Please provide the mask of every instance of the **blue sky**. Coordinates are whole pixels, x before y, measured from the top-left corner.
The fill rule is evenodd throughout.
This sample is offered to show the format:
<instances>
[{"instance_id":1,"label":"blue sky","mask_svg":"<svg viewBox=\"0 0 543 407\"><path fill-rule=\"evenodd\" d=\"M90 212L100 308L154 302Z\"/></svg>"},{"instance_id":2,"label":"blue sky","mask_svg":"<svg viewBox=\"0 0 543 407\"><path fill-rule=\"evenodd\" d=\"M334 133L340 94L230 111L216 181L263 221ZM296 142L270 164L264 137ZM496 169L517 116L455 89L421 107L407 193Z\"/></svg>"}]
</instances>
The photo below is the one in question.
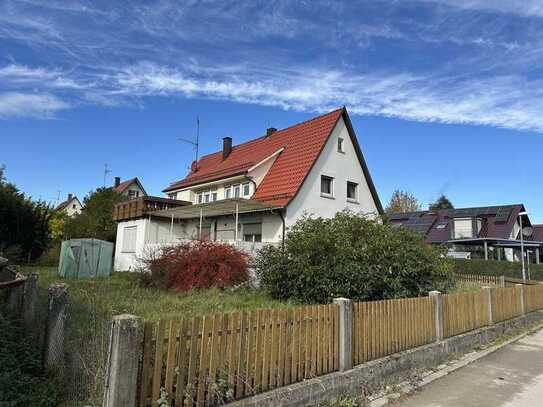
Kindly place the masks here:
<instances>
[{"instance_id":1,"label":"blue sky","mask_svg":"<svg viewBox=\"0 0 543 407\"><path fill-rule=\"evenodd\" d=\"M104 162L112 169L106 182L111 183L113 176L140 177L149 193L157 195L170 182L183 177L194 156L190 146L176 140L180 137L194 137L196 116L201 120L202 153L219 150L221 137L231 135L235 144L261 135L267 126L283 127L346 104L383 203L387 202L394 188L412 191L424 205L445 192L457 207L525 202L533 221L543 223L543 206L541 188L543 140L543 6L539 0L377 0L356 2L322 1L121 1L0 1L0 163L7 165L7 176L28 194L51 201L72 191L80 196L103 183Z\"/></svg>"}]
</instances>

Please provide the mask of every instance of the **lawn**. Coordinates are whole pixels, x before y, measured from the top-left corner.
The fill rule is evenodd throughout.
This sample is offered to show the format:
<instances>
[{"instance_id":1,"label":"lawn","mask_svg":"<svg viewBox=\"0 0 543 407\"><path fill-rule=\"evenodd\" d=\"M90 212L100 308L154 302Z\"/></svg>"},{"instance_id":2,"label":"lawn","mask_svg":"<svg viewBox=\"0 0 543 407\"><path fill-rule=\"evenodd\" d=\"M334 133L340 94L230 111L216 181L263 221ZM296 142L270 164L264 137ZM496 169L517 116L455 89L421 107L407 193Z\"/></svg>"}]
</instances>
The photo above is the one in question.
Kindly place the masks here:
<instances>
[{"instance_id":1,"label":"lawn","mask_svg":"<svg viewBox=\"0 0 543 407\"><path fill-rule=\"evenodd\" d=\"M26 273L33 271L39 273L39 286L45 290L51 283L60 282L68 284L68 293L70 302L90 304L99 309L101 314L107 317L119 314L129 313L140 316L149 321L197 316L241 310L252 310L258 308L266 308L283 307L291 304L274 300L261 291L252 289L224 290L214 289L195 291L185 293L140 287L138 283L138 275L134 273L113 273L110 278L84 279L60 278L57 274L56 268L46 267L27 267L22 270Z\"/></svg>"}]
</instances>

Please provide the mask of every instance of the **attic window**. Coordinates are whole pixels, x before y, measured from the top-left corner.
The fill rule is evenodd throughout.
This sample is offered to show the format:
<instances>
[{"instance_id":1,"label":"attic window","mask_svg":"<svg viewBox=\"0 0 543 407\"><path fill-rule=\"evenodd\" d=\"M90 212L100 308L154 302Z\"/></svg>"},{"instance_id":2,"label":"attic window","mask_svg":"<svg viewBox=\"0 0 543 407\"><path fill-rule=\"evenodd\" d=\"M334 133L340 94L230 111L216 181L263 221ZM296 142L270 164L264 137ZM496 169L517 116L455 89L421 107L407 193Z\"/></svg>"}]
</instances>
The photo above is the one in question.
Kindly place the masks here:
<instances>
[{"instance_id":1,"label":"attic window","mask_svg":"<svg viewBox=\"0 0 543 407\"><path fill-rule=\"evenodd\" d=\"M338 138L337 149L338 152L342 153L346 152L344 150L344 139L342 138Z\"/></svg>"}]
</instances>

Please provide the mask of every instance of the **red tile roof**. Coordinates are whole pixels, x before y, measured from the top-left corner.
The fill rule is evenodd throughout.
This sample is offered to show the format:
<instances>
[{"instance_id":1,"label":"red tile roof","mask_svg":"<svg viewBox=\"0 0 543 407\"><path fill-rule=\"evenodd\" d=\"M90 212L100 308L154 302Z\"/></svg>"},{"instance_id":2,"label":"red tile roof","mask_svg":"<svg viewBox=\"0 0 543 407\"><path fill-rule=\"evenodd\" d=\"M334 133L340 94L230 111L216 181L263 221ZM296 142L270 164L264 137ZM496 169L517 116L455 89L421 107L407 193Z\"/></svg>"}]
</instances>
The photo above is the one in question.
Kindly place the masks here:
<instances>
[{"instance_id":1,"label":"red tile roof","mask_svg":"<svg viewBox=\"0 0 543 407\"><path fill-rule=\"evenodd\" d=\"M193 170L182 180L174 183L167 187L164 192L171 191L203 183L243 174L251 167L284 147L274 163L255 192L252 198L281 206L285 206L296 194L320 153L339 119L343 116L346 123L354 139L355 146L378 208L380 204L368 171L362 156L345 108L341 108L334 111L275 132L268 136L264 136L233 147L231 152L227 158L223 160L222 151L207 155L201 158L195 166L198 170Z\"/></svg>"}]
</instances>

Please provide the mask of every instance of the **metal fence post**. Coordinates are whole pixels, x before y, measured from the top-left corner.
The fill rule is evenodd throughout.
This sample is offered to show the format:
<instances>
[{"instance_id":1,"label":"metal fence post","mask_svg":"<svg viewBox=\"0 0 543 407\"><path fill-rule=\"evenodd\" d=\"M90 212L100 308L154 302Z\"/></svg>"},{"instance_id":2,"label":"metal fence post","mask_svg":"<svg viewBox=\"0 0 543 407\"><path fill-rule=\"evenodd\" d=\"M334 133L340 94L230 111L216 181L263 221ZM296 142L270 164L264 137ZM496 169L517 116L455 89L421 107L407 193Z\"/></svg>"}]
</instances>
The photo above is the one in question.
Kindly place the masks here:
<instances>
[{"instance_id":1,"label":"metal fence post","mask_svg":"<svg viewBox=\"0 0 543 407\"><path fill-rule=\"evenodd\" d=\"M435 318L436 338L436 342L442 341L444 338L444 332L443 309L443 298L441 292L437 291L429 291L429 297L433 298L435 302Z\"/></svg>"},{"instance_id":2,"label":"metal fence post","mask_svg":"<svg viewBox=\"0 0 543 407\"><path fill-rule=\"evenodd\" d=\"M24 284L23 307L23 319L27 330L30 330L34 328L36 317L36 307L38 299L38 274L33 272L28 277Z\"/></svg>"},{"instance_id":3,"label":"metal fence post","mask_svg":"<svg viewBox=\"0 0 543 407\"><path fill-rule=\"evenodd\" d=\"M485 286L486 287L482 287L486 295L487 300L488 316L488 324L491 325L493 324L493 320L492 299L492 293L493 287Z\"/></svg>"},{"instance_id":4,"label":"metal fence post","mask_svg":"<svg viewBox=\"0 0 543 407\"><path fill-rule=\"evenodd\" d=\"M520 291L521 314L523 315L526 314L525 295L524 285L522 284L516 284L517 289L521 290Z\"/></svg>"},{"instance_id":5,"label":"metal fence post","mask_svg":"<svg viewBox=\"0 0 543 407\"><path fill-rule=\"evenodd\" d=\"M345 371L353 368L352 353L352 343L353 321L353 305L351 300L346 298L334 298L333 303L339 305L339 371Z\"/></svg>"},{"instance_id":6,"label":"metal fence post","mask_svg":"<svg viewBox=\"0 0 543 407\"><path fill-rule=\"evenodd\" d=\"M137 402L139 363L142 355L143 333L143 325L141 317L126 314L113 317L110 332L109 347L104 395L103 407L135 406Z\"/></svg>"},{"instance_id":7,"label":"metal fence post","mask_svg":"<svg viewBox=\"0 0 543 407\"><path fill-rule=\"evenodd\" d=\"M44 364L47 369L54 370L58 373L62 374L64 366L64 347L66 322L66 310L68 299L67 285L63 284L51 284L48 289L48 308L44 354Z\"/></svg>"}]
</instances>

